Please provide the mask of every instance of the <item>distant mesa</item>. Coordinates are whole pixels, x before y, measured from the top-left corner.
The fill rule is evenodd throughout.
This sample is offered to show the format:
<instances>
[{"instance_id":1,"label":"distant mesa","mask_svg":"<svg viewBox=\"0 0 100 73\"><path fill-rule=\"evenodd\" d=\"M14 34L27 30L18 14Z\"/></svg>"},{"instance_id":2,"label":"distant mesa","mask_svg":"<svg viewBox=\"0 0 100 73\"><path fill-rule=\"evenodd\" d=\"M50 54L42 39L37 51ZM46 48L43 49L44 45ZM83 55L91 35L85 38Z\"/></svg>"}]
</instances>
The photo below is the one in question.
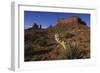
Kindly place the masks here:
<instances>
[{"instance_id":1,"label":"distant mesa","mask_svg":"<svg viewBox=\"0 0 100 73\"><path fill-rule=\"evenodd\" d=\"M63 18L58 19L57 24L60 25L61 25L74 24L81 24L85 25L87 24L83 21L82 20L82 19L77 16L70 16L70 17L65 19Z\"/></svg>"}]
</instances>

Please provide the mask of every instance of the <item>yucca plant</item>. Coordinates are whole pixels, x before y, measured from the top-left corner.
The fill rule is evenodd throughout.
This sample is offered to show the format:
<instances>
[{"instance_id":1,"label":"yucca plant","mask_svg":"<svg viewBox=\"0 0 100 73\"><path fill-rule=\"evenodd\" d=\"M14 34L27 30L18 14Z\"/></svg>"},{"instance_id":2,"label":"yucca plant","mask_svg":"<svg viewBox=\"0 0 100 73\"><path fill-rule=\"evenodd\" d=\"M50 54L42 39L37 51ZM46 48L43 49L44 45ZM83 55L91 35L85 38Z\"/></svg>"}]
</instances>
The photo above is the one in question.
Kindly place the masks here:
<instances>
[{"instance_id":1,"label":"yucca plant","mask_svg":"<svg viewBox=\"0 0 100 73\"><path fill-rule=\"evenodd\" d=\"M83 56L82 52L84 48L84 47L80 45L77 41L71 41L67 42L69 41L64 41L64 38L60 36L62 35L59 35L57 32L55 35L55 40L56 40L58 44L60 44L63 48L60 53L60 55L61 55L63 59L79 59L83 57L84 55Z\"/></svg>"},{"instance_id":2,"label":"yucca plant","mask_svg":"<svg viewBox=\"0 0 100 73\"><path fill-rule=\"evenodd\" d=\"M62 52L62 55L64 59L80 59L82 57L81 50L82 52L82 48L78 43L74 42L69 42L71 43L66 43L65 47L66 45L66 50L65 48Z\"/></svg>"}]
</instances>

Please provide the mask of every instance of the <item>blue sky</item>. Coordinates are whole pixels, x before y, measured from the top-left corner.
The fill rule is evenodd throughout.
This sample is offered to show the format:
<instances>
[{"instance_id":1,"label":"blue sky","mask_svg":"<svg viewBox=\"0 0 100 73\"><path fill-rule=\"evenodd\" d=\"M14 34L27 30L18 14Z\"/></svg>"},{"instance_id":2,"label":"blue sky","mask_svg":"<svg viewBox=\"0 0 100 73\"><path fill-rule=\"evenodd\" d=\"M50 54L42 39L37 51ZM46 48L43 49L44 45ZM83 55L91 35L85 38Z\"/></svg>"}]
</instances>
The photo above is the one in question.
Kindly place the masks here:
<instances>
[{"instance_id":1,"label":"blue sky","mask_svg":"<svg viewBox=\"0 0 100 73\"><path fill-rule=\"evenodd\" d=\"M79 16L82 20L86 22L87 26L90 26L90 14L78 13L68 13L54 12L46 12L32 11L24 11L24 28L26 29L31 27L33 23L36 23L40 25L41 24L43 28L45 28L51 25L53 26L56 25L56 22L58 18L65 18L65 19L71 16Z\"/></svg>"}]
</instances>

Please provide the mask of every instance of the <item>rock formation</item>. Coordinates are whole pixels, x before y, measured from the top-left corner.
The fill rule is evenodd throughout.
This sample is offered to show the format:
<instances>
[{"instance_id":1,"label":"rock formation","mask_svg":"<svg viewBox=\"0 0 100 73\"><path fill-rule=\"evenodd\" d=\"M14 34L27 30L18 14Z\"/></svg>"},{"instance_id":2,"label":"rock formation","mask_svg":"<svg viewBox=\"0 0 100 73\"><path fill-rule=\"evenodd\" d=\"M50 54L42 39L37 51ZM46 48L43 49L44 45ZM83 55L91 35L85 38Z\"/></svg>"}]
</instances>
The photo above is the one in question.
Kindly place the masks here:
<instances>
[{"instance_id":1,"label":"rock formation","mask_svg":"<svg viewBox=\"0 0 100 73\"><path fill-rule=\"evenodd\" d=\"M58 20L57 24L60 25L58 24L63 25L76 24L82 24L86 25L86 23L85 22L81 20L82 19L77 16L72 16L66 19L62 18L58 19Z\"/></svg>"}]
</instances>

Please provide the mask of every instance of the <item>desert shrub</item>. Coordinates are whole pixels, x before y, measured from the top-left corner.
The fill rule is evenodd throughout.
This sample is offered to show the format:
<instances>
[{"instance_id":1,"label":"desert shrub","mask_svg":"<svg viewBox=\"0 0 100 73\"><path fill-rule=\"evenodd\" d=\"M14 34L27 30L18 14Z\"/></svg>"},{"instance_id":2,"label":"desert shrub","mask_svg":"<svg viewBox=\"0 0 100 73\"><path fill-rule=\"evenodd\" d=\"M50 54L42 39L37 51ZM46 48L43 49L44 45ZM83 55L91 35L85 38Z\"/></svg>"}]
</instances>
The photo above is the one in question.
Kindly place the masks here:
<instances>
[{"instance_id":1,"label":"desert shrub","mask_svg":"<svg viewBox=\"0 0 100 73\"><path fill-rule=\"evenodd\" d=\"M33 45L30 43L26 44L25 43L25 48L24 53L25 57L30 56L31 56L34 50Z\"/></svg>"},{"instance_id":2,"label":"desert shrub","mask_svg":"<svg viewBox=\"0 0 100 73\"><path fill-rule=\"evenodd\" d=\"M37 37L37 35L34 35L33 32L29 31L31 32L25 32L24 36L26 37L24 38L26 42L27 41L29 40L34 41Z\"/></svg>"},{"instance_id":3,"label":"desert shrub","mask_svg":"<svg viewBox=\"0 0 100 73\"><path fill-rule=\"evenodd\" d=\"M33 42L33 43L41 46L44 47L47 45L48 39L47 39L44 37L39 37L41 38L36 38Z\"/></svg>"},{"instance_id":4,"label":"desert shrub","mask_svg":"<svg viewBox=\"0 0 100 73\"><path fill-rule=\"evenodd\" d=\"M45 47L47 43L47 41L45 40L41 41L40 40L39 45Z\"/></svg>"},{"instance_id":5,"label":"desert shrub","mask_svg":"<svg viewBox=\"0 0 100 73\"><path fill-rule=\"evenodd\" d=\"M79 59L83 57L81 56L83 56L81 52L82 52L83 49L82 46L81 46L75 42L71 42L73 43L68 43L67 42L66 47L67 48L62 51L62 55L64 59Z\"/></svg>"},{"instance_id":6,"label":"desert shrub","mask_svg":"<svg viewBox=\"0 0 100 73\"><path fill-rule=\"evenodd\" d=\"M72 33L67 33L69 32L65 33L65 38L70 38L74 36L74 34Z\"/></svg>"}]
</instances>

